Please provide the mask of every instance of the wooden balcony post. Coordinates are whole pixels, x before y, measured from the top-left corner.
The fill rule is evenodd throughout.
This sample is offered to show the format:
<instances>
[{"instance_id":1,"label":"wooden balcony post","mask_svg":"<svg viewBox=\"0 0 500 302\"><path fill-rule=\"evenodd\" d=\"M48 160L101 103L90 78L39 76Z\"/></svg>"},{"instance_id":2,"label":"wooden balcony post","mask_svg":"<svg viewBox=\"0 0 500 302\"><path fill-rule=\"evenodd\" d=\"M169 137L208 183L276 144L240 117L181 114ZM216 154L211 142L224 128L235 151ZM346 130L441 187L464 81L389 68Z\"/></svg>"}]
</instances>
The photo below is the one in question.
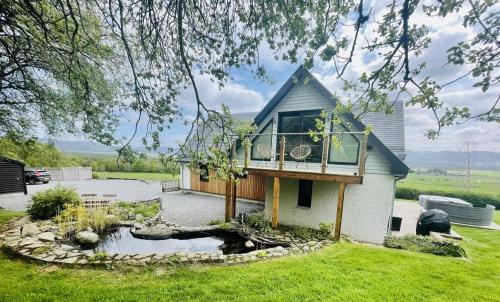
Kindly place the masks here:
<instances>
[{"instance_id":1,"label":"wooden balcony post","mask_svg":"<svg viewBox=\"0 0 500 302\"><path fill-rule=\"evenodd\" d=\"M286 139L284 135L280 137L280 146L279 163L279 170L283 170L284 160L285 153L285 149Z\"/></svg>"},{"instance_id":2,"label":"wooden balcony post","mask_svg":"<svg viewBox=\"0 0 500 302\"><path fill-rule=\"evenodd\" d=\"M368 135L363 135L362 141L361 142L359 155L358 164L358 175L360 176L364 176L365 172L365 167L366 157L367 147Z\"/></svg>"},{"instance_id":3,"label":"wooden balcony post","mask_svg":"<svg viewBox=\"0 0 500 302\"><path fill-rule=\"evenodd\" d=\"M343 211L344 196L346 184L344 183L339 183L338 200L336 216L335 230L334 234L334 238L335 240L339 240L341 232L342 217Z\"/></svg>"},{"instance_id":4,"label":"wooden balcony post","mask_svg":"<svg viewBox=\"0 0 500 302\"><path fill-rule=\"evenodd\" d=\"M323 145L322 156L321 169L321 173L323 173L323 175L326 171L328 160L328 156L329 156L328 152L329 152L330 135L329 134L325 134L323 138Z\"/></svg>"},{"instance_id":5,"label":"wooden balcony post","mask_svg":"<svg viewBox=\"0 0 500 302\"><path fill-rule=\"evenodd\" d=\"M225 202L225 222L229 222L231 221L232 207L232 187L231 180L227 180L226 183Z\"/></svg>"},{"instance_id":6,"label":"wooden balcony post","mask_svg":"<svg viewBox=\"0 0 500 302\"><path fill-rule=\"evenodd\" d=\"M273 198L272 219L272 228L277 228L278 224L279 210L280 188L280 178L278 177L274 177Z\"/></svg>"}]
</instances>

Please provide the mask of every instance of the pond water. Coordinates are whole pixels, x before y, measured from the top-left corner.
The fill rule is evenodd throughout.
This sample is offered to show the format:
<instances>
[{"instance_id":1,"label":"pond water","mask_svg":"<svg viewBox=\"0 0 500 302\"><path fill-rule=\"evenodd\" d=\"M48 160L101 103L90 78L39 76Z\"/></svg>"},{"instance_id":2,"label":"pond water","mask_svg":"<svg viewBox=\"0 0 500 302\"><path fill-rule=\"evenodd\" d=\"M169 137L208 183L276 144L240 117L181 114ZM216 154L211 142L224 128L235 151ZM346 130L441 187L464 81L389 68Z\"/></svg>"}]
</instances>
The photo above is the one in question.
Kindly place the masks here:
<instances>
[{"instance_id":1,"label":"pond water","mask_svg":"<svg viewBox=\"0 0 500 302\"><path fill-rule=\"evenodd\" d=\"M131 235L129 227L121 227L115 232L110 234L99 242L97 246L94 250L99 251L103 251L109 254L117 253L122 254L145 254L149 253L166 254L178 252L215 252L221 249L224 254L235 253L245 253L254 249L245 248L245 244L246 239L236 233L230 232L219 232L212 234L204 233L198 234L194 234L189 237L183 238L173 238L161 240L149 240L136 238Z\"/></svg>"}]
</instances>

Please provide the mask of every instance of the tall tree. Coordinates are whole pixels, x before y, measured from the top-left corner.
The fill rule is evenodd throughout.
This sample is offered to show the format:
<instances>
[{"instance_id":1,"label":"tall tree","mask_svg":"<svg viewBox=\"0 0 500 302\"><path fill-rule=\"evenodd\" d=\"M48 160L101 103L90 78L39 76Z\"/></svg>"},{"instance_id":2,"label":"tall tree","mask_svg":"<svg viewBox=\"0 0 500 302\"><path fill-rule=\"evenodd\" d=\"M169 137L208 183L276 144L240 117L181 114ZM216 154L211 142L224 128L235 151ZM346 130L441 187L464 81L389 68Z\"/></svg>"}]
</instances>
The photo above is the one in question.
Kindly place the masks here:
<instances>
[{"instance_id":1,"label":"tall tree","mask_svg":"<svg viewBox=\"0 0 500 302\"><path fill-rule=\"evenodd\" d=\"M234 68L249 67L259 79L267 79L265 66L261 63L259 54L263 47L268 47L277 61L302 62L309 69L319 62L329 62L340 81L344 81L344 110L356 110L358 117L370 111L391 111L395 101L404 95L410 105L418 105L431 111L436 118L436 127L426 134L432 138L438 136L442 127L471 120L500 122L499 98L493 99L488 110L472 114L470 108L447 105L440 97L440 89L453 85L469 75L477 79L474 86L485 91L498 86L500 79L498 71L500 51L498 38L500 22L497 2L493 0L439 0L423 4L416 0L394 1L376 11L368 1L232 0L219 1L199 0L146 1L102 0L44 0L36 1L0 0L3 8L0 17L2 66L1 71L0 128L2 132L16 130L20 133L30 125L22 113L27 112L41 115L50 131L65 129L70 131L81 130L91 138L109 144L115 139L112 133L117 121L117 111L124 110L137 112L136 126L144 119L147 123L147 136L152 138L152 147L158 147L159 135L177 114L176 99L189 85L193 90L197 111L188 134L199 144L205 143L197 132L201 125L209 125L222 130L222 137L214 146L220 151L228 150L229 136L234 133L225 114L207 106L198 88L196 74L208 74L218 85L224 85ZM428 25L415 23L415 16L418 12L438 19L453 14L460 14L464 27L473 29L473 39L453 45L448 51L448 63L470 66L470 71L444 84L423 74L425 64L416 63L416 58L424 52L431 42ZM345 78L356 54L364 49L376 54L381 61L354 80ZM130 142L136 131L124 143Z\"/></svg>"}]
</instances>

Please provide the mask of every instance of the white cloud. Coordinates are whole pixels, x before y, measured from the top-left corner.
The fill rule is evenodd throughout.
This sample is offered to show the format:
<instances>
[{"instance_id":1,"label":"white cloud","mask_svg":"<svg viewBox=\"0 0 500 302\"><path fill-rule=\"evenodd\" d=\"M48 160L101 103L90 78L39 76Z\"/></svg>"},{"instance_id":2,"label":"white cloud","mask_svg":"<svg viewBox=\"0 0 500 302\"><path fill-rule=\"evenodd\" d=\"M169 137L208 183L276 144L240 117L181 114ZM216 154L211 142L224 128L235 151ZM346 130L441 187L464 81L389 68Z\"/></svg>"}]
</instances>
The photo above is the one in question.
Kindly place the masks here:
<instances>
[{"instance_id":1,"label":"white cloud","mask_svg":"<svg viewBox=\"0 0 500 302\"><path fill-rule=\"evenodd\" d=\"M248 88L232 81L228 81L223 87L219 88L217 83L210 80L210 78L206 75L196 76L196 81L201 101L210 109L220 110L222 104L227 104L233 113L242 112L257 111L263 108L265 101L261 93L257 91ZM188 88L182 95L179 101L180 107L191 113L196 110L196 101L193 88Z\"/></svg>"}]
</instances>

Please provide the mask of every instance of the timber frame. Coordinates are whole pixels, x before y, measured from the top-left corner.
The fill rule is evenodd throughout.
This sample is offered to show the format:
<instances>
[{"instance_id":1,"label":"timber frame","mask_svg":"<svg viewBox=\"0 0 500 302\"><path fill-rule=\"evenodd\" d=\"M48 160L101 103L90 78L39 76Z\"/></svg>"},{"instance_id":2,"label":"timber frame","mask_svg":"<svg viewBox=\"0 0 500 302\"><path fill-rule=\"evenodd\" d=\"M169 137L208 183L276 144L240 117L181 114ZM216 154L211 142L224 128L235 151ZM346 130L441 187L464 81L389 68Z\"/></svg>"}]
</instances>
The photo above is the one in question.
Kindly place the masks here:
<instances>
[{"instance_id":1,"label":"timber frame","mask_svg":"<svg viewBox=\"0 0 500 302\"><path fill-rule=\"evenodd\" d=\"M280 184L280 178L303 179L335 182L339 184L337 200L337 211L336 215L335 228L331 233L336 240L340 239L345 191L347 184L360 185L363 183L363 177L365 173L365 167L367 143L367 138L366 134L361 141L358 162L358 172L353 175L326 173L326 168L328 164L328 156L323 152L321 166L321 172L317 172L288 170L284 168L285 148L286 142L285 135L281 135L279 146L279 160L277 168L271 168L249 167L249 153L250 144L244 144L244 152L243 169L245 173L265 176L273 178L273 202L271 223L273 228L277 228L279 223ZM226 182L226 196L225 221L229 222L231 218L235 218L236 209L236 183L230 180ZM323 151L328 152L329 139L323 139ZM236 158L236 140L234 140L232 147L232 158Z\"/></svg>"}]
</instances>

